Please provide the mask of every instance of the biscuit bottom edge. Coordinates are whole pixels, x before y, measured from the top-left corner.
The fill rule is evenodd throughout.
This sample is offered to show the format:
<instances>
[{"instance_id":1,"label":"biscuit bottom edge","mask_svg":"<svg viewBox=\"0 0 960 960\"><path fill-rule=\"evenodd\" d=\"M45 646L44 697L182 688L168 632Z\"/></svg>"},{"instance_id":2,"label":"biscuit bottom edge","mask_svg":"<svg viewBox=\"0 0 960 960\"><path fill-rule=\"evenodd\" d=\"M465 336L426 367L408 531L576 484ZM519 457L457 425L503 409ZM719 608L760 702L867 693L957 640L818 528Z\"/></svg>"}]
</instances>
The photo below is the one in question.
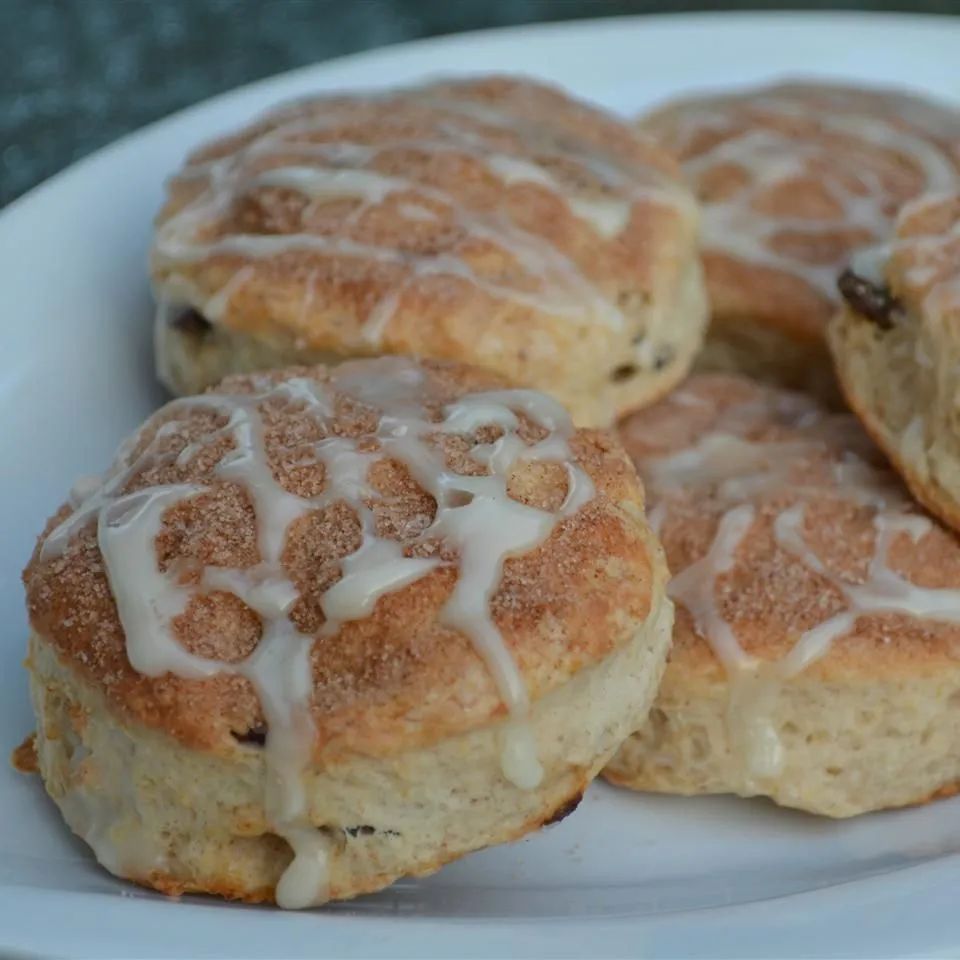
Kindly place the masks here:
<instances>
[{"instance_id":1,"label":"biscuit bottom edge","mask_svg":"<svg viewBox=\"0 0 960 960\"><path fill-rule=\"evenodd\" d=\"M956 704L960 696L960 663L951 674L912 678L871 677L868 672L858 681L801 676L780 686L774 715L768 718L783 748L783 766L775 776L757 776L730 730L728 682L720 679L698 694L671 690L668 666L665 695L658 699L645 726L625 742L602 774L608 782L637 791L683 795L732 794L744 797L765 796L782 806L836 819L922 803L954 794L960 781L960 759L954 747L960 735Z\"/></svg>"},{"instance_id":2,"label":"biscuit bottom edge","mask_svg":"<svg viewBox=\"0 0 960 960\"><path fill-rule=\"evenodd\" d=\"M672 604L661 597L631 642L532 705L531 718L545 772L540 788L523 792L501 776L501 722L421 748L382 758L356 755L306 772L312 824L325 835L329 852L330 900L346 899L381 889L403 876L423 876L474 850L515 839L565 817L625 737L644 721L661 677L672 630ZM171 895L200 892L250 902L274 902L276 884L293 857L288 843L271 832L263 811L264 767L261 749L241 745L229 757L188 749L163 733L128 722L38 634L30 638L31 691L38 719L37 753L43 784L70 828L92 848L99 862L111 873Z\"/></svg>"}]
</instances>

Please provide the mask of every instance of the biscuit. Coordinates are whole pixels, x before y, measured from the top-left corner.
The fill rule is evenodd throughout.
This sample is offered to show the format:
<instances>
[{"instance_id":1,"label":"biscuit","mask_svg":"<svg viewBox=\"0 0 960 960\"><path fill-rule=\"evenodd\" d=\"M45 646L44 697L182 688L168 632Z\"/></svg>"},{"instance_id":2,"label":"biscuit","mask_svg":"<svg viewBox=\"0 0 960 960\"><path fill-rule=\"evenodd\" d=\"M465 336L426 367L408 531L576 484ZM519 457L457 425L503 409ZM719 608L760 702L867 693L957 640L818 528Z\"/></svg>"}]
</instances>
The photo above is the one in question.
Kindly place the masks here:
<instances>
[{"instance_id":1,"label":"biscuit","mask_svg":"<svg viewBox=\"0 0 960 960\"><path fill-rule=\"evenodd\" d=\"M377 890L401 876L425 874L473 849L513 839L566 815L626 735L643 721L661 675L673 622L662 552L644 520L642 488L620 445L606 431L576 430L557 402L534 391L509 389L491 373L451 364L384 358L230 378L213 391L162 407L122 448L107 475L82 481L47 527L24 574L32 633L28 666L37 721L36 752L44 785L70 826L110 872L169 893L202 892L296 908Z\"/></svg>"},{"instance_id":2,"label":"biscuit","mask_svg":"<svg viewBox=\"0 0 960 960\"><path fill-rule=\"evenodd\" d=\"M770 797L779 804L837 818L919 802L952 789L960 779L960 715L960 546L954 534L920 512L851 415L830 414L807 397L726 374L697 375L663 402L626 420L621 434L649 489L651 524L661 537L673 578L667 590L677 605L673 648L650 720L626 742L604 774L612 781L639 790L684 794L728 793Z\"/></svg>"},{"instance_id":3,"label":"biscuit","mask_svg":"<svg viewBox=\"0 0 960 960\"><path fill-rule=\"evenodd\" d=\"M699 346L706 320L706 302L696 244L697 208L672 159L619 120L533 81L486 78L361 94L320 96L277 108L238 133L195 151L169 184L167 200L158 218L152 253L153 286L159 303L156 334L160 378L178 394L197 392L228 373L384 354L416 355L474 364L555 395L582 425L609 425L617 415L656 399L683 378Z\"/></svg>"},{"instance_id":4,"label":"biscuit","mask_svg":"<svg viewBox=\"0 0 960 960\"><path fill-rule=\"evenodd\" d=\"M792 83L678 101L642 119L641 126L677 154L702 206L702 246L712 318L705 351L698 362L699 368L743 372L791 387L804 387L832 401L838 396L824 342L824 328L837 303L835 280L853 251L885 237L900 205L924 191L944 189L960 182L960 112L902 92L816 84Z\"/></svg>"},{"instance_id":5,"label":"biscuit","mask_svg":"<svg viewBox=\"0 0 960 960\"><path fill-rule=\"evenodd\" d=\"M899 216L890 242L856 256L839 283L844 302L830 326L829 340L842 388L850 405L919 501L954 529L960 529L960 428L956 411L960 377L960 193L924 196L906 205Z\"/></svg>"}]
</instances>

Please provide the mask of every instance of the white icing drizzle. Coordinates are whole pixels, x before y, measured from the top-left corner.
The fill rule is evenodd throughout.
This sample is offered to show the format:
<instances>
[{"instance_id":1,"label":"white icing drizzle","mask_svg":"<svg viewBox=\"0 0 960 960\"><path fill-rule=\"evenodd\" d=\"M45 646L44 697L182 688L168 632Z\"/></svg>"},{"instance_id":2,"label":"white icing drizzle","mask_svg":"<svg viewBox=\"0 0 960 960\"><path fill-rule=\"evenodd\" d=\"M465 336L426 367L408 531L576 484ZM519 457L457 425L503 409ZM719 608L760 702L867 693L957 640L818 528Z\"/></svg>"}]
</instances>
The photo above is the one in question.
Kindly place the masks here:
<instances>
[{"instance_id":1,"label":"white icing drizzle","mask_svg":"<svg viewBox=\"0 0 960 960\"><path fill-rule=\"evenodd\" d=\"M851 583L831 573L806 544L803 537L804 504L799 503L779 514L773 527L778 546L799 559L839 590L847 601L849 607L803 634L782 662L783 673L788 676L797 673L827 653L833 640L850 631L859 616L872 613L897 612L941 622L960 623L960 590L917 587L888 566L888 557L893 541L901 533L908 534L915 543L923 538L933 526L926 516L894 513L877 513L874 518L876 533L874 549L864 584Z\"/></svg>"},{"instance_id":2,"label":"white icing drizzle","mask_svg":"<svg viewBox=\"0 0 960 960\"><path fill-rule=\"evenodd\" d=\"M895 251L910 250L925 254L930 263L919 262L905 270L904 279L906 283L920 289L926 288L922 303L923 310L934 320L934 324L943 323L949 313L960 312L960 253L956 249L960 235L960 212L958 212L946 228L937 233L912 234L896 238L886 249L888 259ZM948 208L958 203L960 192L931 194L917 198L904 206L898 218L898 230L913 219L941 206ZM922 351L922 343L918 337L915 349L915 358L921 366L933 366L932 361Z\"/></svg>"},{"instance_id":3,"label":"white icing drizzle","mask_svg":"<svg viewBox=\"0 0 960 960\"><path fill-rule=\"evenodd\" d=\"M254 276L255 272L252 267L244 267L234 273L216 294L204 300L204 317L211 322L220 320L226 311L233 296L242 289L245 284Z\"/></svg>"},{"instance_id":4,"label":"white icing drizzle","mask_svg":"<svg viewBox=\"0 0 960 960\"><path fill-rule=\"evenodd\" d=\"M603 197L593 198L567 193L562 185L542 167L522 159L501 154L493 154L487 161L487 166L507 185L525 182L538 184L564 197L572 212L591 225L597 234L603 238L610 239L621 233L629 221L631 206L630 202L614 197Z\"/></svg>"},{"instance_id":5,"label":"white icing drizzle","mask_svg":"<svg viewBox=\"0 0 960 960\"><path fill-rule=\"evenodd\" d=\"M751 504L742 504L731 509L721 517L711 546L701 559L674 575L669 585L668 592L671 598L683 604L691 614L698 632L709 640L716 655L727 668L732 670L749 669L755 661L743 651L732 629L720 613L716 598L716 581L719 576L730 571L734 565L736 550L754 523L755 511Z\"/></svg>"},{"instance_id":6,"label":"white icing drizzle","mask_svg":"<svg viewBox=\"0 0 960 960\"><path fill-rule=\"evenodd\" d=\"M688 610L695 627L728 672L730 687L727 721L731 741L741 754L747 779L752 783L778 775L784 762L784 749L771 719L780 685L828 653L833 641L851 631L861 616L892 611L940 622L960 623L960 590L917 587L889 566L889 552L896 537L905 532L917 543L933 526L927 517L909 512L913 508L889 473L875 468L859 455L864 449L863 433L851 416L825 415L809 402L778 398L777 403L746 403L730 407L691 446L665 457L651 457L639 462L653 506L650 517L660 531L670 516L670 506L677 494L695 492L720 504L718 527L705 553L683 569L676 570L667 592ZM735 569L737 551L758 519L757 498L787 496L793 501L775 516L773 528L776 545L834 586L845 600L845 608L802 633L785 656L773 662L755 658L743 649L731 624L724 617L718 597L717 579ZM847 500L871 509L877 536L864 582L852 582L833 574L807 545L802 533L806 504L826 499ZM787 441L752 441L739 434L763 423L777 422L799 429L815 427L815 433ZM816 453L827 456L828 469L823 481L800 484L790 475L798 460ZM693 409L708 405L688 389L677 405Z\"/></svg>"},{"instance_id":7,"label":"white icing drizzle","mask_svg":"<svg viewBox=\"0 0 960 960\"><path fill-rule=\"evenodd\" d=\"M892 249L890 244L885 243L861 248L854 252L850 258L849 263L850 269L858 276L877 286L882 286L886 284L884 270Z\"/></svg>"},{"instance_id":8,"label":"white icing drizzle","mask_svg":"<svg viewBox=\"0 0 960 960\"><path fill-rule=\"evenodd\" d=\"M896 203L877 170L865 169L855 153L846 155L834 144L796 137L768 127L748 127L738 134L731 132L744 123L744 109L750 107L765 114L814 121L825 134L846 136L860 141L864 147L892 153L906 160L923 178L922 190L944 190L960 184L960 174L948 155L923 135L906 131L879 116L869 114L866 106L834 97L830 107L789 89L776 89L708 100L700 109L685 107L676 120L680 128L675 132L681 144L691 144L694 133L707 129L732 134L710 149L684 160L683 169L696 184L720 166L733 165L749 175L746 183L730 195L704 203L702 214L703 248L790 273L815 287L831 300L836 300L835 279L845 257L830 263L812 263L773 249L774 238L789 233L814 238L833 233L860 229L876 240L886 236L892 221L890 207ZM771 216L757 207L761 198L796 179L814 177L839 211L838 215Z\"/></svg>"},{"instance_id":9,"label":"white icing drizzle","mask_svg":"<svg viewBox=\"0 0 960 960\"><path fill-rule=\"evenodd\" d=\"M135 670L150 677L169 673L192 680L233 673L247 678L256 690L267 724L265 809L272 828L289 842L295 856L276 889L281 907L302 908L325 900L329 837L311 823L307 778L317 732L312 715L311 636L300 633L288 615L299 594L281 563L287 532L297 519L337 502L347 503L361 523L361 545L341 561L341 578L323 595L324 635L335 634L345 622L369 616L379 598L428 574L445 560L405 556L403 545L377 536L367 472L374 461L391 458L405 465L416 482L436 500L436 515L416 542L444 542L457 553L460 576L441 613L442 622L468 636L488 667L510 715L503 732L503 774L521 789L535 788L543 775L528 717L529 703L525 683L490 613L490 601L501 579L504 560L542 545L562 519L573 515L594 496L592 481L574 460L567 442L574 430L564 409L544 395L523 389L469 394L448 405L436 423L423 406L424 372L410 361L397 358L340 365L327 383L296 377L249 395L212 393L171 403L158 415L169 418L137 457L128 442L112 471L99 485L84 483L82 503L47 537L40 556L56 557L83 526L96 521L99 546L125 635L128 659ZM199 585L183 586L174 570L160 571L154 544L168 509L209 489L206 483L156 485L124 494L127 484L146 469L175 461L183 466L214 439L230 436L234 446L211 471L214 478L238 484L250 497L256 516L260 561L244 570L205 566ZM261 617L260 643L245 660L233 664L191 654L179 644L171 625L195 595L213 591L232 592ZM325 488L318 497L302 498L286 491L276 480L266 454L261 407L278 402L295 405L327 427L327 434L311 447L325 469ZM560 462L567 469L568 491L560 508L552 513L522 504L507 496L507 480L521 463L534 461ZM382 411L372 448L331 431L336 393ZM467 477L450 471L432 437L444 434L471 436L484 425L500 428L498 439L472 447L471 456L488 472ZM178 432L178 419L194 410L211 410L227 422L175 455L161 452L161 442ZM547 432L543 439L527 446L518 433L521 414Z\"/></svg>"},{"instance_id":10,"label":"white icing drizzle","mask_svg":"<svg viewBox=\"0 0 960 960\"><path fill-rule=\"evenodd\" d=\"M364 204L372 205L380 203L392 193L409 189L409 181L366 170L343 168L324 169L313 166L287 166L270 169L250 177L245 184L250 189L266 186L278 187L298 192L313 199L326 200L341 197L362 200Z\"/></svg>"},{"instance_id":11,"label":"white icing drizzle","mask_svg":"<svg viewBox=\"0 0 960 960\"><path fill-rule=\"evenodd\" d=\"M478 214L457 205L449 194L409 181L389 177L388 185L372 175L352 180L355 197L371 204L400 189L444 204L468 236L489 242L509 254L531 277L537 278L541 289L530 291L485 278L460 256L449 252L417 255L395 248L355 242L345 237L304 233L278 234L231 234L213 241L199 242L190 235L199 215L204 218L204 207L188 207L158 229L155 250L162 260L187 262L218 253L232 253L251 258L273 257L298 248L332 256L354 257L392 265L413 275L405 283L391 288L372 310L363 327L364 339L375 345L381 342L383 331L398 309L404 286L426 276L455 277L480 289L495 299L503 299L576 322L599 321L614 329L622 329L625 321L618 307L595 287L566 255L544 238L521 229L492 212ZM286 185L321 198L338 172L298 166ZM338 184L343 192L351 188L349 178ZM278 180L287 170L271 171ZM207 202L217 205L222 201L214 197ZM216 303L222 312L220 295Z\"/></svg>"},{"instance_id":12,"label":"white icing drizzle","mask_svg":"<svg viewBox=\"0 0 960 960\"><path fill-rule=\"evenodd\" d=\"M553 155L579 165L600 181L600 189L569 187L538 162L493 148L460 117L528 138L529 126L501 111L440 94L428 87L418 91L424 103L441 108L448 115L438 125L439 139L388 138L373 144L354 142L313 143L308 139L347 119L344 115L303 117L277 124L232 155L186 167L176 178L206 181L206 189L158 228L154 248L156 262L172 267L223 252L254 259L274 257L300 249L321 255L362 259L395 265L404 274L371 309L362 328L362 339L376 347L401 304L405 288L429 276L445 276L471 284L495 299L515 303L580 323L598 321L620 331L626 323L617 304L547 237L521 229L499 210L469 210L450 193L437 187L369 169L384 153L398 150L467 156L506 184L531 181L551 191L605 240L614 238L627 226L634 201L693 209L687 192L658 171L621 167L575 145L565 144L562 152L548 142L536 144L536 156L548 162ZM301 231L285 234L232 234L213 240L200 240L199 231L227 209L234 198L258 187L276 187L296 191L316 202L342 197L361 202L346 221L353 224L370 208L386 202L391 195L401 195L400 214L414 221L437 219L437 213L419 200L441 205L466 238L488 242L503 250L527 274L523 285L481 275L455 248L441 253L415 255L394 247L359 243L341 235L324 235ZM217 319L226 304L224 290L218 296L211 319ZM250 161L261 166L275 160L279 165L248 174ZM194 305L209 315L201 297Z\"/></svg>"},{"instance_id":13,"label":"white icing drizzle","mask_svg":"<svg viewBox=\"0 0 960 960\"><path fill-rule=\"evenodd\" d=\"M724 431L712 431L703 435L693 446L670 456L650 461L648 467L649 475L655 487L682 486L691 482L717 484L719 495L726 499L742 500L753 494L776 489L781 486L792 465L790 459L808 454L816 445L806 441L754 443Z\"/></svg>"},{"instance_id":14,"label":"white icing drizzle","mask_svg":"<svg viewBox=\"0 0 960 960\"><path fill-rule=\"evenodd\" d=\"M438 220L436 214L429 208L421 204L415 203L404 203L399 205L399 212L408 220L416 222L430 222Z\"/></svg>"}]
</instances>

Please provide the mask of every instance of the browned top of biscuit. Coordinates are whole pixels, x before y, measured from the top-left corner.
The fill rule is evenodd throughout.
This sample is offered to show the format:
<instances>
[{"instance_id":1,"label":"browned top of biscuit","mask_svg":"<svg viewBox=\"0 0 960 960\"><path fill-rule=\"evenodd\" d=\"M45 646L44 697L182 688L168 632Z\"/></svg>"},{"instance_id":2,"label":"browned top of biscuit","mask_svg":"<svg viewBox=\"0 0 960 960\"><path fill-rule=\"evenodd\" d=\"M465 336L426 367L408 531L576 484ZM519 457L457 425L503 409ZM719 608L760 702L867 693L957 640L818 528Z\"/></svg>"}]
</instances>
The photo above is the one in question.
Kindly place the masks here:
<instances>
[{"instance_id":1,"label":"browned top of biscuit","mask_svg":"<svg viewBox=\"0 0 960 960\"><path fill-rule=\"evenodd\" d=\"M931 672L960 654L960 546L954 534L922 516L851 416L827 413L805 397L735 377L701 375L663 401L625 420L621 435L649 491L651 522L659 531L674 580L670 589L678 604L673 657L698 675L717 676L722 668L705 637L724 629L703 610L691 611L690 597L697 584L715 605L716 617L730 628L745 657L780 662L816 628L849 610L855 617L839 631L824 656L806 669L829 676L895 676L902 671ZM897 607L896 590L909 593L909 584L937 590L941 615L925 617L850 600L859 586L878 591ZM797 553L791 531L801 539L807 554ZM886 523L888 550L884 551L879 534ZM888 576L903 579L894 587Z\"/></svg>"},{"instance_id":2,"label":"browned top of biscuit","mask_svg":"<svg viewBox=\"0 0 960 960\"><path fill-rule=\"evenodd\" d=\"M435 517L436 503L398 460L375 457L366 475L377 537L403 544L406 556L438 558L443 562L405 587L381 595L370 615L344 624L332 635L324 633L323 593L342 578L342 562L361 542L358 515L345 500L306 510L290 524L279 560L297 595L288 615L301 633L312 638L312 714L326 758L350 749L376 754L431 741L505 716L506 709L490 674L467 635L442 624L440 613L461 573L460 559L440 535L424 542L420 535ZM608 432L579 430L567 441L576 463L593 480L594 496L572 515L561 515L543 545L507 558L490 603L491 615L535 700L628 642L650 610L663 570L642 517L643 491L621 447ZM193 654L235 664L251 654L261 638L261 617L228 589L196 586L215 569L252 570L262 557L254 500L247 487L214 472L239 442L221 414L199 402L177 401L154 415L125 448L121 463L133 463L148 447L154 454L128 477L118 492L157 491L169 484L200 484L200 490L167 505L153 545L157 567L190 592L189 605L172 620L176 642ZM175 675L144 676L132 667L109 577L134 576L125 568L107 571L94 522L81 524L60 553L42 554L43 541L72 511L67 504L51 519L24 574L30 618L35 631L106 695L114 709L196 747L223 748L263 728L263 710L248 679L227 673L195 681ZM334 385L335 415L324 420L295 400L273 393L257 404L271 476L287 492L310 501L322 494L327 480L325 465L317 457L317 442L328 436L355 438L358 449L377 451L376 431L383 411L341 393L340 372L317 367L228 379L209 397L255 395L298 378ZM544 510L559 511L569 488L568 470L548 458L522 462L510 474L507 489L511 499ZM430 361L418 368L424 377L417 396L432 416L457 398L502 386L496 378L469 368ZM478 476L487 469L472 456L478 445L493 442L500 430L480 425L470 432L436 436L449 471ZM544 429L520 411L518 433L527 445L543 439ZM371 379L389 375L388 361L368 361L361 369Z\"/></svg>"},{"instance_id":3,"label":"browned top of biscuit","mask_svg":"<svg viewBox=\"0 0 960 960\"><path fill-rule=\"evenodd\" d=\"M216 323L251 334L348 355L403 353L482 363L519 382L544 382L529 371L564 364L575 350L608 363L613 347L640 343L644 311L651 301L672 303L695 242L695 207L672 158L617 119L533 81L492 77L392 91L314 97L274 110L242 131L197 150L172 180L158 222L152 258L154 280L161 300L194 308Z\"/></svg>"},{"instance_id":4,"label":"browned top of biscuit","mask_svg":"<svg viewBox=\"0 0 960 960\"><path fill-rule=\"evenodd\" d=\"M704 207L702 228L708 284L715 318L731 321L744 318L771 325L796 338L818 338L835 302L834 282L852 251L883 238L902 203L926 190L943 190L957 184L960 167L960 112L901 92L824 85L791 83L731 94L693 98L667 106L640 122L680 157L684 169Z\"/></svg>"}]
</instances>

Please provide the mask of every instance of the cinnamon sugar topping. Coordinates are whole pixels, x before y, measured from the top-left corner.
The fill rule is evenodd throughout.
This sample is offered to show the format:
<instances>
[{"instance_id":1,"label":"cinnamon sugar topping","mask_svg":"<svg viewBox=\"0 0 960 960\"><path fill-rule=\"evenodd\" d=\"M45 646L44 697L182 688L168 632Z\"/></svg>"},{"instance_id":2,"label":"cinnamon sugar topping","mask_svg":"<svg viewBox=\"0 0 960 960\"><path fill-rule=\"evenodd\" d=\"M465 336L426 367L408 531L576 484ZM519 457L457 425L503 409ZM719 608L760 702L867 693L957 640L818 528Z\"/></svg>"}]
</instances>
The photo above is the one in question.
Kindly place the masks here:
<instances>
[{"instance_id":1,"label":"cinnamon sugar topping","mask_svg":"<svg viewBox=\"0 0 960 960\"><path fill-rule=\"evenodd\" d=\"M541 311L579 324L593 321L619 331L626 323L616 300L549 234L508 214L503 203L491 203L481 184L492 179L505 189L520 185L547 194L595 232L599 242L612 242L628 226L636 202L693 212L689 195L668 172L645 160L645 148L601 114L578 110L583 129L560 136L561 118L535 120L512 110L508 82L499 98L481 102L471 84L436 84L397 93L318 98L272 111L255 127L204 152L175 177L174 188L190 187L189 197L159 224L154 249L154 265L166 272L219 254L247 261L212 298L185 289L184 296L214 323L253 273L249 264L297 253L319 259L364 262L379 274L379 293L369 303L360 334L368 346L378 346L406 299L439 279L478 288L492 299ZM408 229L397 237L384 226L397 220ZM162 303L157 323L167 322L172 310ZM517 83L515 96L522 102L526 85ZM244 204L255 206L256 213L244 219ZM537 96L552 96L536 87Z\"/></svg>"},{"instance_id":2,"label":"cinnamon sugar topping","mask_svg":"<svg viewBox=\"0 0 960 960\"><path fill-rule=\"evenodd\" d=\"M97 484L86 483L72 514L48 534L40 558L54 559L85 525L96 523L98 544L123 628L129 663L141 674L202 678L228 674L246 678L256 690L266 722L265 760L269 774L265 807L273 830L290 843L295 857L276 888L279 905L296 908L324 901L327 836L312 825L303 778L315 745L311 651L316 637L334 638L344 622L367 618L380 598L444 567L455 566L459 576L441 612L441 622L469 637L489 668L511 717L503 733L503 774L520 788L536 787L542 774L527 716L529 704L524 680L490 613L490 600L500 581L504 560L539 547L562 518L570 517L593 498L593 483L573 457L567 443L574 430L563 408L545 396L528 390L494 390L463 394L444 404L430 401L424 367L397 358L342 364L326 376L263 377L252 392L219 391L171 403L156 414L120 454L111 472ZM170 519L226 484L241 490L255 514L256 543L247 566L218 564L215 544L203 564L163 563ZM225 595L239 599L261 622L260 642L237 655L188 649L177 639L177 621L209 599ZM311 600L320 610L317 632L303 633L302 591L283 563L290 529L317 516L341 517L331 535L338 570ZM507 485L524 464L540 465L566 473L566 493L553 510L512 498ZM402 520L378 494L384 468L405 471L416 516ZM176 536L189 537L189 524L179 524Z\"/></svg>"},{"instance_id":3,"label":"cinnamon sugar topping","mask_svg":"<svg viewBox=\"0 0 960 960\"><path fill-rule=\"evenodd\" d=\"M918 585L914 579L929 578L922 559L925 540L950 537L914 508L894 475L880 464L852 416L827 414L811 401L734 378L702 376L654 408L634 416L624 424L624 439L644 478L674 577L668 589L730 676L728 725L749 779L761 780L778 774L783 754L771 717L778 687L829 653L835 641L865 627L866 619L894 615L940 624L960 624L960 591L946 584Z\"/></svg>"},{"instance_id":4,"label":"cinnamon sugar topping","mask_svg":"<svg viewBox=\"0 0 960 960\"><path fill-rule=\"evenodd\" d=\"M651 122L678 153L704 204L702 225L704 249L795 275L833 302L837 274L853 249L883 239L900 205L923 192L955 188L960 182L960 115L903 94L817 85L787 84L682 104Z\"/></svg>"}]
</instances>

